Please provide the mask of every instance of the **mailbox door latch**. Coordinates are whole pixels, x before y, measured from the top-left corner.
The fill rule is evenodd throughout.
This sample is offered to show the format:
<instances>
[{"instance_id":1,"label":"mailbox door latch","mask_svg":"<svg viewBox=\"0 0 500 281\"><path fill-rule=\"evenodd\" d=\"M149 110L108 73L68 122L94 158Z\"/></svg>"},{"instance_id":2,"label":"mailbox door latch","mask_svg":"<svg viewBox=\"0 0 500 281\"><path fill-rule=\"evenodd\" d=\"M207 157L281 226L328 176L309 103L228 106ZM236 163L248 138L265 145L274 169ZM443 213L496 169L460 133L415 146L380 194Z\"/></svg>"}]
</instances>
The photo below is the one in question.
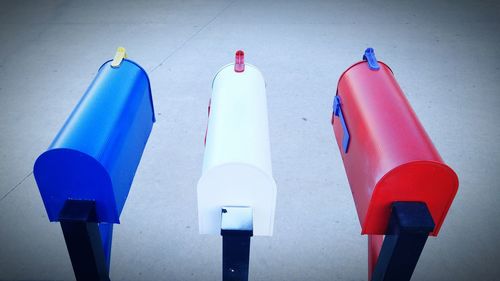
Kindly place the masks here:
<instances>
[{"instance_id":1,"label":"mailbox door latch","mask_svg":"<svg viewBox=\"0 0 500 281\"><path fill-rule=\"evenodd\" d=\"M343 136L342 145L344 153L347 153L350 141L350 136L348 128L343 114L342 109L340 98L340 96L336 95L334 99L333 112L334 110L334 116L338 116L340 120L343 130Z\"/></svg>"}]
</instances>

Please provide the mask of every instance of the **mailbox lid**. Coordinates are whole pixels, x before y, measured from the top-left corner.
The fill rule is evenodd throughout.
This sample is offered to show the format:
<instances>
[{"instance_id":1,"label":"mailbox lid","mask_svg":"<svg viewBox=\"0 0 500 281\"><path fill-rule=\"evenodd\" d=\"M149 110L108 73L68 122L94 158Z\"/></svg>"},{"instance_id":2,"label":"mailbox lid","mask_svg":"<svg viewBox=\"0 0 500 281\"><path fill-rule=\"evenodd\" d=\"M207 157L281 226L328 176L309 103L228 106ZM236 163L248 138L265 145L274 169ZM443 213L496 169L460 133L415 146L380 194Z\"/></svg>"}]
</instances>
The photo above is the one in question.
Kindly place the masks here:
<instances>
[{"instance_id":1,"label":"mailbox lid","mask_svg":"<svg viewBox=\"0 0 500 281\"><path fill-rule=\"evenodd\" d=\"M362 228L362 234L384 234L386 231L390 215L392 203L396 201L417 202L425 202L430 212L436 227L430 235L437 236L457 191L458 183L458 178L452 169L443 163L431 161L412 161L397 167L385 174L376 185L373 192Z\"/></svg>"},{"instance_id":2,"label":"mailbox lid","mask_svg":"<svg viewBox=\"0 0 500 281\"><path fill-rule=\"evenodd\" d=\"M111 61L104 63L99 69L98 73L46 152L39 157L35 163L34 174L50 220L55 222L66 199L70 198L77 199L96 200L97 215L100 222L117 223L146 143L155 120L149 80L146 73L139 65L129 60L123 60L118 68L111 67ZM87 182L87 177L95 177L95 181ZM56 164L65 162L64 166ZM94 176L98 173L103 176Z\"/></svg>"},{"instance_id":3,"label":"mailbox lid","mask_svg":"<svg viewBox=\"0 0 500 281\"><path fill-rule=\"evenodd\" d=\"M40 155L35 162L34 173L35 178L50 221L58 221L60 212L64 204L67 199L73 199L92 200L96 201L96 210L101 221L109 220L114 222L119 216L116 206L115 197L113 193L112 182L108 172L97 159L83 152L74 149L64 148L52 148Z\"/></svg>"},{"instance_id":4,"label":"mailbox lid","mask_svg":"<svg viewBox=\"0 0 500 281\"><path fill-rule=\"evenodd\" d=\"M370 69L367 62L362 61L355 64L346 70L339 79L336 98L340 101L344 123L334 112L332 119L334 131L354 199L363 234L384 234L389 216L390 206L388 199L395 201L422 201L432 206L431 213L436 223L436 228L433 234L437 234L458 188L458 180L456 174L444 163L405 97L389 67L380 61L378 70ZM427 181L414 184L412 174L418 174L427 178ZM345 126L349 137L347 147L344 137L346 133Z\"/></svg>"}]
</instances>

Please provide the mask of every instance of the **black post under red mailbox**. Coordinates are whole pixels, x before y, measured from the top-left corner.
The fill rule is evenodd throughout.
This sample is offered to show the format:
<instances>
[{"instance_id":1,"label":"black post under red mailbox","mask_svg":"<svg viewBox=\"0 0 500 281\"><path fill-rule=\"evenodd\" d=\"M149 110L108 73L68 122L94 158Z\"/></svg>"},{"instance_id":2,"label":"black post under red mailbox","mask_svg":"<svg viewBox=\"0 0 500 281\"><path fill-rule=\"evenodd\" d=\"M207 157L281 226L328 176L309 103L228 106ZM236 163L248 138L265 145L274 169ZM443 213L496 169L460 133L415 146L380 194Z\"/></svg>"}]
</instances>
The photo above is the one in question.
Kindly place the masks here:
<instances>
[{"instance_id":1,"label":"black post under red mailbox","mask_svg":"<svg viewBox=\"0 0 500 281\"><path fill-rule=\"evenodd\" d=\"M437 235L458 189L458 177L452 169L445 164L418 119L395 79L392 71L387 65L375 59L373 49L369 48L365 53L363 60L349 67L340 77L334 102L332 124L353 196L363 234L374 235L386 234L391 213L391 207L394 202L421 202L426 204L435 226L430 235ZM378 255L381 246L379 242L375 247Z\"/></svg>"}]
</instances>

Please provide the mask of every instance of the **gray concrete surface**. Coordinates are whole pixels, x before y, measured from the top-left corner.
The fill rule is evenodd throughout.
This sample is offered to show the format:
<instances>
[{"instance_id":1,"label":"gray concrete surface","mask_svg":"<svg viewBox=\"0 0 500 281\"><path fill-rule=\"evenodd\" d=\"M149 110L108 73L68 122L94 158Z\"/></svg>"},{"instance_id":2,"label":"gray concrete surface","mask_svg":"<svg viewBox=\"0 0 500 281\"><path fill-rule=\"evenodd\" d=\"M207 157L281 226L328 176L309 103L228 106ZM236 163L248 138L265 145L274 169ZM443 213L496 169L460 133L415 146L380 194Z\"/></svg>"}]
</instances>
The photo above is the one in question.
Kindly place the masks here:
<instances>
[{"instance_id":1,"label":"gray concrete surface","mask_svg":"<svg viewBox=\"0 0 500 281\"><path fill-rule=\"evenodd\" d=\"M275 234L272 238L254 238L251 251L250 280L366 280L367 268L366 237L361 236L352 198L330 125L331 105L338 77L346 67L359 59L367 46L375 47L379 58L391 66L400 84L442 156L457 172L460 178L460 188L439 237L430 239L411 280L498 280L500 253L499 129L500 85L500 4L491 1L170 1L1 1L0 9L0 280L72 280L74 276L59 225L48 221L32 172L34 160L48 145L91 81L102 62L112 57L117 46L125 46L131 58L143 65L150 75L158 122L154 126L121 218L123 224L115 226L110 277L114 280L221 280L221 237L201 236L197 233L196 183L201 171L206 112L212 78L220 66L231 61L235 49L245 49L249 61L261 69L267 81L273 166L278 188Z\"/></svg>"}]
</instances>

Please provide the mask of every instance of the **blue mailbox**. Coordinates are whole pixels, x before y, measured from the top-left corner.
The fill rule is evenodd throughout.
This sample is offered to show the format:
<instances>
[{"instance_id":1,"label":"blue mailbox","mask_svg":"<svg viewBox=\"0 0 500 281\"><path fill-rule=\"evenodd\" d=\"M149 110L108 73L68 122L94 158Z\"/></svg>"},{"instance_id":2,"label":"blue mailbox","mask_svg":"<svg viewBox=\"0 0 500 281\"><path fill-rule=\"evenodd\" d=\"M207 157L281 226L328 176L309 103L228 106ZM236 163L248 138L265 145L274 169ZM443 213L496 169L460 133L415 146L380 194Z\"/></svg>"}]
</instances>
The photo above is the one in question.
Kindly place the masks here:
<instances>
[{"instance_id":1,"label":"blue mailbox","mask_svg":"<svg viewBox=\"0 0 500 281\"><path fill-rule=\"evenodd\" d=\"M67 199L77 199L92 200L96 202L98 222L119 223L119 217L130 189L131 184L153 125L155 120L149 78L142 67L130 60L124 59L117 67L113 67L111 60L104 63L99 69L98 73L46 152L39 156L35 163L34 174L50 221L57 221L60 212Z\"/></svg>"},{"instance_id":2,"label":"blue mailbox","mask_svg":"<svg viewBox=\"0 0 500 281\"><path fill-rule=\"evenodd\" d=\"M64 212L65 204L70 200L81 202L92 202L92 214L86 214L86 219L97 224L104 249L105 257L109 268L109 258L112 230L112 223L119 223L119 219L145 146L155 121L150 82L145 70L135 62L127 59L123 48L119 48L114 60L107 61L100 67L96 76L79 102L47 150L39 156L34 165L34 175L50 221L60 221L62 226L67 216L74 217L74 209L82 209L81 205L72 206L73 211ZM67 238L68 251L72 252ZM63 225L64 238L67 234Z\"/></svg>"}]
</instances>

